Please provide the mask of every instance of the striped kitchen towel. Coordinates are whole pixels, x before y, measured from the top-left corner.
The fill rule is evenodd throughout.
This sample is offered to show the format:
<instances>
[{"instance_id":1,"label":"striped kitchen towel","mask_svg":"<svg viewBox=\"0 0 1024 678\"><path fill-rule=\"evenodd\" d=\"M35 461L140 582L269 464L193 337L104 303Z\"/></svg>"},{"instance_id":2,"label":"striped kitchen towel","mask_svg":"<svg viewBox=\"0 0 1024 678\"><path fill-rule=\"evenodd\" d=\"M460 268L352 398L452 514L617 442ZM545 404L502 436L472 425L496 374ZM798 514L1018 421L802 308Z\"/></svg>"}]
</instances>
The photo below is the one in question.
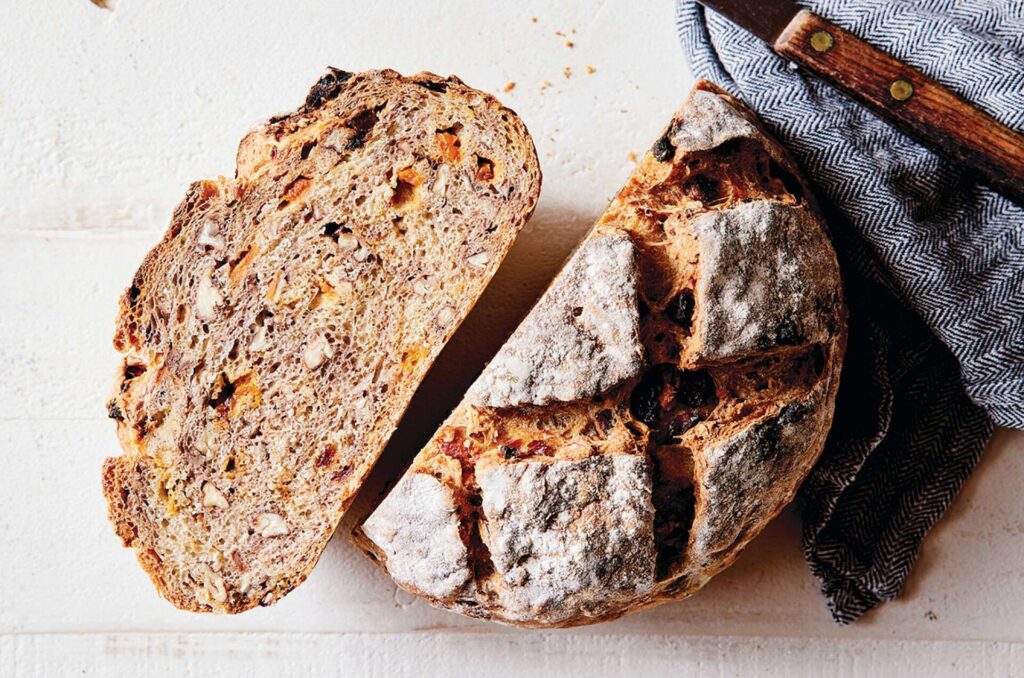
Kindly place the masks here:
<instances>
[{"instance_id":1,"label":"striped kitchen towel","mask_svg":"<svg viewBox=\"0 0 1024 678\"><path fill-rule=\"evenodd\" d=\"M830 223L843 270L850 313L850 337L834 425L821 460L801 489L805 556L838 623L849 623L874 606L897 596L916 558L923 536L949 505L978 460L995 424L1024 429L1024 209L975 181L969 172L932 154L826 84L772 53L765 43L692 0L678 0L677 30L695 76L714 80L748 103L791 151L814 185ZM1024 2L1017 0L812 0L800 4L888 51L946 85L1015 130L1024 130Z\"/></svg>"}]
</instances>

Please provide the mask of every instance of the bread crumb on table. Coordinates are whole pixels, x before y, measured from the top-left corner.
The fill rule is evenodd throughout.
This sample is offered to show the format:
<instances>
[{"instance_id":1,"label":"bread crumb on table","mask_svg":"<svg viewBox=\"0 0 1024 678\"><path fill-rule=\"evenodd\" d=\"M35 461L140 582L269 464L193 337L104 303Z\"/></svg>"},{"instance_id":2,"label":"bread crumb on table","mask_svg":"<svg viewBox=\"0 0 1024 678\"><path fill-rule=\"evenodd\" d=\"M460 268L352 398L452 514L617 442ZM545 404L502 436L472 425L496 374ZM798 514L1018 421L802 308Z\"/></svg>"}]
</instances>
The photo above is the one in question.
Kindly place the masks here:
<instances>
[{"instance_id":1,"label":"bread crumb on table","mask_svg":"<svg viewBox=\"0 0 1024 678\"><path fill-rule=\"evenodd\" d=\"M634 152L630 151L627 155L627 158L630 162L635 163L637 162L637 156Z\"/></svg>"},{"instance_id":2,"label":"bread crumb on table","mask_svg":"<svg viewBox=\"0 0 1024 678\"><path fill-rule=\"evenodd\" d=\"M512 91L516 86L516 84L514 81L510 81L504 86L502 91L507 93Z\"/></svg>"},{"instance_id":3,"label":"bread crumb on table","mask_svg":"<svg viewBox=\"0 0 1024 678\"><path fill-rule=\"evenodd\" d=\"M570 78L572 74L571 67L567 66L564 69L563 73L566 79Z\"/></svg>"},{"instance_id":4,"label":"bread crumb on table","mask_svg":"<svg viewBox=\"0 0 1024 678\"><path fill-rule=\"evenodd\" d=\"M596 73L596 68L591 65L587 65L586 67L586 71L588 74L592 74Z\"/></svg>"}]
</instances>

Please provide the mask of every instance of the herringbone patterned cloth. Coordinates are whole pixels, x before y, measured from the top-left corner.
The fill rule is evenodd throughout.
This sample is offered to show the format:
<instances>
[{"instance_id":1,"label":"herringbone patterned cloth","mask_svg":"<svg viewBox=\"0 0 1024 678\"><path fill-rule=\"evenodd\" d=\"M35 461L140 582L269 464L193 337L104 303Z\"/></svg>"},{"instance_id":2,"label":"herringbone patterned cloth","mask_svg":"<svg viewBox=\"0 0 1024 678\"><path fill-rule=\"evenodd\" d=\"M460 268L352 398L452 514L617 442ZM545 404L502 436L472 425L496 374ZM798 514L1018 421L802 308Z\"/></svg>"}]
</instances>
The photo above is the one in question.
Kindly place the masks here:
<instances>
[{"instance_id":1,"label":"herringbone patterned cloth","mask_svg":"<svg viewBox=\"0 0 1024 678\"><path fill-rule=\"evenodd\" d=\"M968 172L935 156L827 85L787 63L750 34L690 0L678 0L677 29L694 74L715 81L746 101L791 151L814 184L830 222L843 270L850 313L850 338L834 424L823 457L802 488L805 557L820 582L835 620L847 624L874 606L897 595L916 558L923 537L953 499L980 456L994 423L1024 429L1024 209L975 182ZM1024 3L1019 0L812 0L800 4L865 38L942 82L1014 129L1024 129Z\"/></svg>"}]
</instances>

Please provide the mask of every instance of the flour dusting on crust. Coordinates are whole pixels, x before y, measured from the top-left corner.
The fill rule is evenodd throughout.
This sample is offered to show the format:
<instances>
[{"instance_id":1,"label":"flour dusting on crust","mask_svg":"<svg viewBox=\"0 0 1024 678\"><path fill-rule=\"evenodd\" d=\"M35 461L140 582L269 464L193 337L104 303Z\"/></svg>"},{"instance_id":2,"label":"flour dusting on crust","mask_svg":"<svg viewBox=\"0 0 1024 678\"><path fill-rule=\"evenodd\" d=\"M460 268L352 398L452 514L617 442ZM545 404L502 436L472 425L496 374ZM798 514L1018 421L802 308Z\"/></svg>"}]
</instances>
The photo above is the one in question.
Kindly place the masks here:
<instances>
[{"instance_id":1,"label":"flour dusting on crust","mask_svg":"<svg viewBox=\"0 0 1024 678\"><path fill-rule=\"evenodd\" d=\"M481 407L502 408L525 404L544 405L554 401L569 402L594 395L636 375L643 365L643 348L638 334L637 281L634 245L628 235L617 233L589 239L572 257L563 271L469 390L468 397L471 403Z\"/></svg>"},{"instance_id":2,"label":"flour dusting on crust","mask_svg":"<svg viewBox=\"0 0 1024 678\"><path fill-rule=\"evenodd\" d=\"M805 182L777 142L767 136L741 102L709 83L701 81L539 303L413 463L413 473L441 473L461 506L473 582L455 596L428 599L432 604L478 618L531 627L570 626L604 621L669 600L690 596L731 562L793 496L822 449L831 421L845 343L845 318L837 260ZM593 330L595 310L610 304L618 327L636 322L643 354L620 334L611 341ZM638 358L617 363L607 356L609 345ZM376 555L379 549L357 532L357 543ZM629 257L619 264L611 254L629 244Z\"/></svg>"},{"instance_id":3,"label":"flour dusting on crust","mask_svg":"<svg viewBox=\"0 0 1024 678\"><path fill-rule=\"evenodd\" d=\"M814 216L805 206L791 206L768 199L741 204L735 208L701 214L690 223L698 242L700 267L697 284L697 306L701 311L699 355L707 360L726 360L780 346L825 342L833 332L831 314L821 310L836 308L840 291L838 267L827 237Z\"/></svg>"},{"instance_id":4,"label":"flour dusting on crust","mask_svg":"<svg viewBox=\"0 0 1024 678\"><path fill-rule=\"evenodd\" d=\"M460 536L457 508L451 490L432 476L416 472L403 478L363 526L364 533L385 553L390 573L399 583L418 590L427 596L439 598L454 596L464 588L471 578L467 550Z\"/></svg>"},{"instance_id":5,"label":"flour dusting on crust","mask_svg":"<svg viewBox=\"0 0 1024 678\"><path fill-rule=\"evenodd\" d=\"M574 461L538 462L480 466L478 476L486 519L483 534L495 567L502 579L501 600L504 613L512 618L555 621L581 614L599 614L613 598L643 595L653 588L656 557L653 530L654 509L651 498L650 461L645 457L629 455L610 455Z\"/></svg>"},{"instance_id":6,"label":"flour dusting on crust","mask_svg":"<svg viewBox=\"0 0 1024 678\"><path fill-rule=\"evenodd\" d=\"M738 138L757 138L761 136L756 127L733 106L720 96L713 93L698 90L693 92L686 108L682 110L671 128L669 135L676 150L687 152L702 151L717 147L728 141Z\"/></svg>"},{"instance_id":7,"label":"flour dusting on crust","mask_svg":"<svg viewBox=\"0 0 1024 678\"><path fill-rule=\"evenodd\" d=\"M710 566L719 554L728 550L749 533L755 531L791 497L772 490L781 487L795 487L807 471L813 459L799 453L813 444L816 436L823 437L822 420L831 414L820 406L822 392L816 389L808 397L782 406L776 413L761 421L745 427L730 437L707 448L700 461L701 506L692 529L694 535L690 567L699 570Z\"/></svg>"}]
</instances>

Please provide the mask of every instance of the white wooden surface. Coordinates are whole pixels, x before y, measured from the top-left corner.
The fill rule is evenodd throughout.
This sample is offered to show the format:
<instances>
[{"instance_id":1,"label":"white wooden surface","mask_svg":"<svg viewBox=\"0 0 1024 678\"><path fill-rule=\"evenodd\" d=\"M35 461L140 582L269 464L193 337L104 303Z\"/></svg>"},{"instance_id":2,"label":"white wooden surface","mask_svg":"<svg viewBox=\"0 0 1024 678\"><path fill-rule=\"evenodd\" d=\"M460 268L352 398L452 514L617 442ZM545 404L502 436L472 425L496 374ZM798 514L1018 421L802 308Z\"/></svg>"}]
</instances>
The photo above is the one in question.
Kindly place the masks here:
<instances>
[{"instance_id":1,"label":"white wooden surface","mask_svg":"<svg viewBox=\"0 0 1024 678\"><path fill-rule=\"evenodd\" d=\"M119 0L111 11L82 0L6 2L0 32L0 456L0 676L111 675L185 676L212 675L305 676L324 674L410 676L434 673L615 675L646 670L734 675L1009 674L1024 672L1024 508L1019 489L1024 473L1024 434L1000 431L956 505L930 536L903 596L849 629L834 626L800 555L798 522L787 512L754 542L739 562L696 597L601 626L560 632L524 632L471 621L429 607L400 592L357 554L339 531L310 580L277 606L234 617L188 615L159 600L130 552L121 548L108 525L99 487L101 458L117 451L114 430L102 411L116 359L110 343L116 299L145 250L155 242L188 181L233 171L234 146L247 128L269 114L292 108L328 63L351 70L387 66L409 73L422 69L458 74L471 85L496 92L525 119L535 138L546 178L538 211L472 317L437 364L374 476L368 495L405 463L516 321L632 168L627 154L645 149L689 87L667 0L546 3L457 1L317 2Z\"/></svg>"}]
</instances>

